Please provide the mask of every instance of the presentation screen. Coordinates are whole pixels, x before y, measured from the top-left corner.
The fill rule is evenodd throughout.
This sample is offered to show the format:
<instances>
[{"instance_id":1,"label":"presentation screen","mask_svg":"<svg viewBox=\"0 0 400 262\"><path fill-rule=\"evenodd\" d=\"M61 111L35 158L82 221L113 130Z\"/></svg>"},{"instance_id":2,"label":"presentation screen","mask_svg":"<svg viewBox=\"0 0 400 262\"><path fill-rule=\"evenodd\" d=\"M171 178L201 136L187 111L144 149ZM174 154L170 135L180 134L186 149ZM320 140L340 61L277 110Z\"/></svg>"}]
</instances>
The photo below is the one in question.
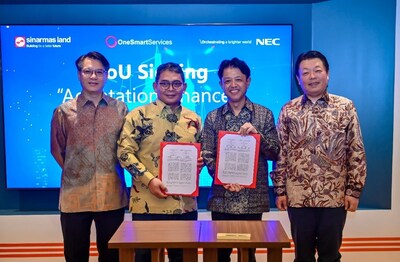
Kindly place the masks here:
<instances>
[{"instance_id":1,"label":"presentation screen","mask_svg":"<svg viewBox=\"0 0 400 262\"><path fill-rule=\"evenodd\" d=\"M245 61L251 69L251 84L247 93L250 100L268 107L273 111L276 121L282 105L290 99L292 48L292 25L228 25L214 24L212 25L1 25L1 37L2 87L4 118L6 181L7 188L23 189L28 188L57 188L60 184L61 169L53 158L50 151L50 123L53 111L60 104L76 97L81 90L74 61L81 55L91 51L98 51L105 55L111 64L104 92L110 96L125 102L130 110L136 107L153 101L156 97L152 87L158 65L167 62L175 62L181 65L185 73L187 89L182 99L182 104L195 111L204 119L208 112L224 104L227 100L220 87L217 72L221 60L237 57ZM200 174L200 186L210 186L212 181L205 167ZM127 185L131 185L130 175L126 172Z\"/></svg>"}]
</instances>

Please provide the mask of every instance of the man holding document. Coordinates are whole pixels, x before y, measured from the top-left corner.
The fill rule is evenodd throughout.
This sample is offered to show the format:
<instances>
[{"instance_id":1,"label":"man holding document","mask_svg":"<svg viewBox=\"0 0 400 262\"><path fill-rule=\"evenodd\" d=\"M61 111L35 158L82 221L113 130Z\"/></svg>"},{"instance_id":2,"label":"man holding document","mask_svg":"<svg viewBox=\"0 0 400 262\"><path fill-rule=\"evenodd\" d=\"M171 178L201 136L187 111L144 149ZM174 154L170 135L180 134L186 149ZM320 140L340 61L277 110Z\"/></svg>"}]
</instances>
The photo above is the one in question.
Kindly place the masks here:
<instances>
[{"instance_id":1,"label":"man holding document","mask_svg":"<svg viewBox=\"0 0 400 262\"><path fill-rule=\"evenodd\" d=\"M134 109L126 116L125 123L118 142L118 155L121 165L133 176L129 209L132 214L132 220L197 220L197 204L195 194L192 194L192 189L197 190L197 183L194 189L190 186L197 182L198 168L203 165L203 160L200 156L200 145L196 143L200 140L201 126L201 119L196 113L182 106L180 101L186 89L184 74L182 67L175 63L165 63L158 67L155 81L152 86L157 94L157 100ZM135 261L144 262L151 261L151 255L150 250L144 249L135 250ZM182 249L168 249L169 261L182 261ZM185 192L185 185L189 185L189 192ZM161 171L165 176L165 181L161 176Z\"/></svg>"},{"instance_id":2,"label":"man holding document","mask_svg":"<svg viewBox=\"0 0 400 262\"><path fill-rule=\"evenodd\" d=\"M268 175L268 165L267 160L277 161L280 147L272 111L261 105L253 103L247 98L246 93L251 82L250 69L245 62L236 58L222 61L219 67L218 75L220 80L219 84L228 98L228 102L222 106L208 113L205 121L202 136L202 156L210 174L213 178L213 183L209 195L207 209L211 211L212 220L261 220L263 212L269 212ZM220 249L218 253L218 262L230 261L230 255L233 249ZM255 249L250 253L249 261L255 261Z\"/></svg>"}]
</instances>

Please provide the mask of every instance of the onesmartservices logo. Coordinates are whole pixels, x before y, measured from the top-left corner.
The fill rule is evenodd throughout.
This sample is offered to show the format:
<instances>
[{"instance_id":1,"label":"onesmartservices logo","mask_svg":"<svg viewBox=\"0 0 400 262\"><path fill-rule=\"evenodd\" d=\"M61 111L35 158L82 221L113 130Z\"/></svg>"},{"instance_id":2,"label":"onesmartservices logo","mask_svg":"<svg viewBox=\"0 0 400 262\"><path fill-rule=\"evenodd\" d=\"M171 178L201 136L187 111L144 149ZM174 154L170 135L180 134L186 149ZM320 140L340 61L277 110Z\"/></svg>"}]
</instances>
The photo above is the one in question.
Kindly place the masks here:
<instances>
[{"instance_id":1,"label":"onesmartservices logo","mask_svg":"<svg viewBox=\"0 0 400 262\"><path fill-rule=\"evenodd\" d=\"M118 42L117 38L115 36L111 35L110 35L106 37L105 41L106 45L110 48L115 48L117 46Z\"/></svg>"},{"instance_id":2,"label":"onesmartservices logo","mask_svg":"<svg viewBox=\"0 0 400 262\"><path fill-rule=\"evenodd\" d=\"M26 47L26 41L25 37L20 36L16 36L15 39L15 47L20 48Z\"/></svg>"}]
</instances>

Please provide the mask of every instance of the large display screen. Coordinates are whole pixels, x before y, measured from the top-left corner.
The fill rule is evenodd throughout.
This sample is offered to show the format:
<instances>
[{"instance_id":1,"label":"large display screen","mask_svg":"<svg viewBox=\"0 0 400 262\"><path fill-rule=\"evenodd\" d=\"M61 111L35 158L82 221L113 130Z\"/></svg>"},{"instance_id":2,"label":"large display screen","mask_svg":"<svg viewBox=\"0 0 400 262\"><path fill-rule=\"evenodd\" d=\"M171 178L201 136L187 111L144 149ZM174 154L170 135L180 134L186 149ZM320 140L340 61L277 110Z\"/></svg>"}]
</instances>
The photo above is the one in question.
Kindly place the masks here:
<instances>
[{"instance_id":1,"label":"large display screen","mask_svg":"<svg viewBox=\"0 0 400 262\"><path fill-rule=\"evenodd\" d=\"M108 95L125 102L130 110L140 105L151 102L156 97L152 87L154 81L156 68L163 62L177 62L183 67L188 88L182 99L183 105L195 111L204 119L207 113L226 102L226 98L221 89L217 72L221 60L237 57L247 62L251 70L251 84L248 91L248 96L252 101L263 105L271 109L277 119L281 106L290 99L292 48L292 25L225 25L216 24L212 25L1 25L1 51L5 146L6 178L7 188L57 188L60 184L61 170L50 153L50 122L53 111L58 105L77 96L81 90L74 61L81 55L90 51L99 51L107 57L111 65L108 75L108 81L104 90ZM200 175L200 186L210 186L211 179L205 167ZM131 184L130 174L126 173L127 185Z\"/></svg>"}]
</instances>

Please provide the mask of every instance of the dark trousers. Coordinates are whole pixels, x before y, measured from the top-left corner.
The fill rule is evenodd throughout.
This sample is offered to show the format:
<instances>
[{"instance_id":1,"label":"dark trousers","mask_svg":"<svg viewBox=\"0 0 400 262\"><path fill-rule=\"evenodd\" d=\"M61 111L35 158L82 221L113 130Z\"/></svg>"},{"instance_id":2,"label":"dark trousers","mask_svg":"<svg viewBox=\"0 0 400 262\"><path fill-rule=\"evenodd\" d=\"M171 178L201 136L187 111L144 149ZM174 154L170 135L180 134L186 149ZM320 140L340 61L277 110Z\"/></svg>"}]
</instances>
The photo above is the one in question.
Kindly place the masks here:
<instances>
[{"instance_id":1,"label":"dark trousers","mask_svg":"<svg viewBox=\"0 0 400 262\"><path fill-rule=\"evenodd\" d=\"M198 212L196 211L180 214L132 214L132 220L135 221L164 220L197 220L198 216ZM135 262L151 262L151 249L135 249ZM183 249L174 249L168 248L168 258L170 262L183 262Z\"/></svg>"},{"instance_id":2,"label":"dark trousers","mask_svg":"<svg viewBox=\"0 0 400 262\"><path fill-rule=\"evenodd\" d=\"M262 214L235 214L221 213L212 211L211 214L212 220L262 220ZM232 248L223 248L225 249L220 248L219 250L218 248L218 262L229 262L231 261L230 256L232 252ZM254 248L255 249L250 249L249 254L249 262L253 262L257 261L255 255L256 249Z\"/></svg>"},{"instance_id":3,"label":"dark trousers","mask_svg":"<svg viewBox=\"0 0 400 262\"><path fill-rule=\"evenodd\" d=\"M90 238L92 220L95 222L96 232L96 242L99 255L98 261L103 262L119 262L118 249L108 249L108 242L123 221L124 220L125 208L116 210L99 212L87 212L67 213L61 212L60 218L64 243L64 254L66 262L88 262L89 260Z\"/></svg>"},{"instance_id":4,"label":"dark trousers","mask_svg":"<svg viewBox=\"0 0 400 262\"><path fill-rule=\"evenodd\" d=\"M291 232L295 247L295 262L315 262L315 255L317 250L318 256L318 262L340 262L341 256L339 251L342 241L342 234L346 219L347 212L343 207L337 208L294 208L288 207L288 213L291 225Z\"/></svg>"}]
</instances>

